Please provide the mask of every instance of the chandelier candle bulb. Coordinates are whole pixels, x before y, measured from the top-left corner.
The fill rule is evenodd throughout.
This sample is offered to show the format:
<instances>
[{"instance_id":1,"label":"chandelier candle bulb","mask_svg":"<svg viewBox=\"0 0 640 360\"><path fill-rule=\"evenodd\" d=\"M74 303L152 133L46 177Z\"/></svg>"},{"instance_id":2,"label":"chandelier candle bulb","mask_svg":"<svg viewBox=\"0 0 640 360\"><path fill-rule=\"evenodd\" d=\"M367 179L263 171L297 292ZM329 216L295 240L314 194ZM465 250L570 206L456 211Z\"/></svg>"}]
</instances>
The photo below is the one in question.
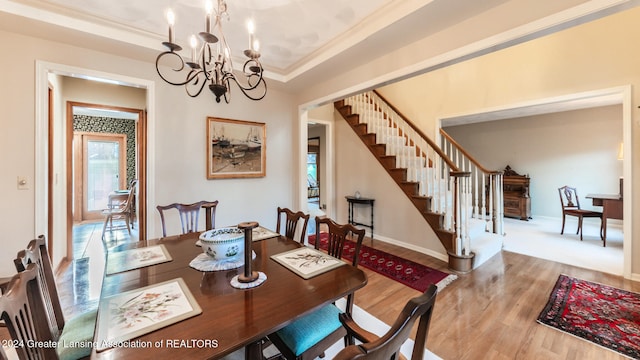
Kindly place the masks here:
<instances>
[{"instance_id":1,"label":"chandelier candle bulb","mask_svg":"<svg viewBox=\"0 0 640 360\"><path fill-rule=\"evenodd\" d=\"M192 62L195 63L196 63L196 51L198 43L196 38L195 35L191 35L190 42L192 50Z\"/></svg>"},{"instance_id":2,"label":"chandelier candle bulb","mask_svg":"<svg viewBox=\"0 0 640 360\"><path fill-rule=\"evenodd\" d=\"M247 24L249 34L250 38L250 48L251 50L255 50L254 45L254 36L255 26L253 21L251 20L249 20Z\"/></svg>"},{"instance_id":3,"label":"chandelier candle bulb","mask_svg":"<svg viewBox=\"0 0 640 360\"><path fill-rule=\"evenodd\" d=\"M211 33L211 16L213 9L213 5L211 1L206 1L205 4L206 17L205 30L207 33Z\"/></svg>"},{"instance_id":4,"label":"chandelier candle bulb","mask_svg":"<svg viewBox=\"0 0 640 360\"><path fill-rule=\"evenodd\" d=\"M169 36L168 41L169 43L173 43L174 39L173 29L175 21L175 16L174 12L170 9L169 9L166 14L167 19L169 27Z\"/></svg>"}]
</instances>

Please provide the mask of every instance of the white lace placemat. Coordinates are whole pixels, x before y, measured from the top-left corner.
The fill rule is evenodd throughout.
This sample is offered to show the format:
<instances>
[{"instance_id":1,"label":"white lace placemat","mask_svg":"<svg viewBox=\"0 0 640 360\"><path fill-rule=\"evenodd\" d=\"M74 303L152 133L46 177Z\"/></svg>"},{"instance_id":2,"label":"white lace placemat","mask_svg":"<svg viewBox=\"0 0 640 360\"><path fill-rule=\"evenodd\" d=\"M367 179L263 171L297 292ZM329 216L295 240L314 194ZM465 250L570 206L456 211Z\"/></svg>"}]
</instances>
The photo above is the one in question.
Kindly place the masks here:
<instances>
[{"instance_id":1,"label":"white lace placemat","mask_svg":"<svg viewBox=\"0 0 640 360\"><path fill-rule=\"evenodd\" d=\"M221 271L233 269L238 268L244 266L244 257L242 257L237 260L215 260L210 256L204 253L201 253L189 263L190 267L200 271ZM256 259L256 255L254 251L252 251L252 259Z\"/></svg>"},{"instance_id":2,"label":"white lace placemat","mask_svg":"<svg viewBox=\"0 0 640 360\"><path fill-rule=\"evenodd\" d=\"M258 276L259 275L257 279L251 282L244 283L239 281L238 277L240 276L238 275L234 276L230 282L230 285L235 288L242 289L247 289L256 287L262 284L267 278L266 274L262 272L258 272Z\"/></svg>"}]
</instances>

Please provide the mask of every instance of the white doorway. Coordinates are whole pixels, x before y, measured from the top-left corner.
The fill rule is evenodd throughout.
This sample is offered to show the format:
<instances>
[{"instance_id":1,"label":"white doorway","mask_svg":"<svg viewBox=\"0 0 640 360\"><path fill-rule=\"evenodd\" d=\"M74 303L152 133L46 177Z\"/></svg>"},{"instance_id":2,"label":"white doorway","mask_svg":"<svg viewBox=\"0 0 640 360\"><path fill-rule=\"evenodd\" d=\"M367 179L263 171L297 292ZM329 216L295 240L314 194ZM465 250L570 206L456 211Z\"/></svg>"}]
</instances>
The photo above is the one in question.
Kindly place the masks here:
<instances>
[{"instance_id":1,"label":"white doorway","mask_svg":"<svg viewBox=\"0 0 640 360\"><path fill-rule=\"evenodd\" d=\"M36 203L50 204L50 206L37 207L35 217L35 234L44 234L56 243L52 256L54 263L59 264L63 259L73 259L71 230L72 226L72 197L67 187L72 177L67 159L66 139L73 135L68 132L66 113L70 112L66 108L63 97L59 96L54 100L53 107L55 113L51 118L51 124L49 124L50 98L49 91L51 83L55 84L61 77L70 77L106 81L133 88L144 89L146 96L143 107L147 109L142 115L145 125L141 131L145 133L153 133L154 103L154 82L147 80L58 64L36 61L36 171L35 182ZM154 140L151 136L144 145L145 157L139 167L143 176L151 178L155 175ZM151 181L145 190L145 200L153 203L155 189ZM140 214L148 221L148 214ZM141 228L141 238L145 229Z\"/></svg>"},{"instance_id":2,"label":"white doorway","mask_svg":"<svg viewBox=\"0 0 640 360\"><path fill-rule=\"evenodd\" d=\"M624 184L623 191L626 199L632 199L631 190L632 174L631 170L632 158L626 156L631 150L632 111L631 86L618 87L591 91L535 100L523 103L509 105L499 108L488 109L455 116L441 118L436 124L436 134L439 134L439 129L445 125L460 124L514 118L530 115L545 114L576 109L582 109L608 105L615 105L620 104L622 108L622 127L623 131L622 138L624 153L624 157L622 161ZM623 221L622 227L623 239L623 275L626 279L631 277L632 261L632 248L633 230L632 221ZM631 201L624 201L624 219L631 219Z\"/></svg>"}]
</instances>

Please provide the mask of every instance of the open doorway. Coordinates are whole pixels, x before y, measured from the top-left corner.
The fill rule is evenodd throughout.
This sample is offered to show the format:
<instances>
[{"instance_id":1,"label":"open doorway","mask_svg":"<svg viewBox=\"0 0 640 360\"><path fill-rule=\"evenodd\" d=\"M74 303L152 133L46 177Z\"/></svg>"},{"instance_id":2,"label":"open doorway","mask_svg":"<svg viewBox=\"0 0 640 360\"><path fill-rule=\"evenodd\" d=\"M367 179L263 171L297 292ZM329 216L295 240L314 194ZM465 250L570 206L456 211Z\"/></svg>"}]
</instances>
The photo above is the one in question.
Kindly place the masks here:
<instances>
[{"instance_id":1,"label":"open doorway","mask_svg":"<svg viewBox=\"0 0 640 360\"><path fill-rule=\"evenodd\" d=\"M625 156L631 147L627 144L631 139L631 86L623 86L536 100L521 104L517 104L440 119L439 127L456 126L468 127L467 134L480 138L487 144L509 145L508 140L524 147L527 142L544 137L545 147L529 154L512 146L509 154L524 162L531 154L526 171L538 172L534 179L543 191L538 191L539 214L546 215L533 217L555 220L554 215L543 207L550 207L556 211L558 206L557 188L569 181L579 183L578 188L584 189L597 182L597 187L583 193L583 197L590 192L618 192L628 198L630 189L626 180L631 178L631 159ZM622 256L616 254L618 262L622 263L622 273L627 279L631 274L632 223L623 220L621 236ZM554 134L547 131L552 125L541 126L537 129L545 134L537 134L531 129L525 127L525 123L533 126L532 116L546 116L547 121L564 126L558 134L558 139L553 138ZM570 251L550 251L549 247L542 244L540 248L522 248L525 254L533 256L542 255L546 258L552 253L559 254L570 262L575 260L566 254L578 253L575 248ZM573 153L561 147L569 146L565 134L573 134L586 128L589 123L601 124L605 129L592 128L584 134L577 135L578 143L585 143L584 147L572 146ZM498 141L484 134L480 127L492 127L490 131L502 138ZM624 219L631 218L631 204L625 200L623 205ZM575 176L580 171L602 172L603 167L607 169L602 176L589 175ZM586 256L587 261L582 267L598 261L599 257ZM504 147L484 147L487 151L504 152ZM625 185L618 178L620 165ZM480 157L488 159L493 157L485 151ZM595 232L598 243L599 222L596 222ZM552 232L559 232L560 224L554 224ZM624 149L624 159L618 155L620 146ZM524 129L526 133L516 137L516 132ZM570 119L567 115L578 114L577 119ZM518 230L513 228L506 232L516 234ZM565 129L573 123L574 130ZM506 118L509 125L500 124ZM560 257L551 260L563 262ZM599 123L604 119L610 123ZM612 110L614 115L606 115ZM582 202L589 203L585 197ZM495 129L490 123L496 123ZM594 143L598 143L598 148L594 147ZM620 122L614 125L611 121ZM622 129L612 132L608 130Z\"/></svg>"},{"instance_id":2,"label":"open doorway","mask_svg":"<svg viewBox=\"0 0 640 360\"><path fill-rule=\"evenodd\" d=\"M331 216L333 200L332 166L332 155L330 123L322 121L313 120L307 123L306 179L307 190L306 195L307 207L312 220L309 224L307 232L310 234L315 233L315 217Z\"/></svg>"},{"instance_id":3,"label":"open doorway","mask_svg":"<svg viewBox=\"0 0 640 360\"><path fill-rule=\"evenodd\" d=\"M88 249L94 243L102 240L112 242L119 240L134 241L139 240L139 230L145 226L136 226L136 219L145 219L137 214L144 209L144 202L139 203L140 196L135 196L136 189L132 189L134 182L139 181L140 173L139 169L141 149L139 145L144 143L144 136L139 129L144 126L144 110L76 102L67 102L67 125L72 131L72 136L67 139L67 146L71 155L72 173L72 181L68 184L72 198L72 251L74 259L85 257ZM133 190L131 212L133 221L129 229L122 218L114 222L110 221L106 227L104 210L113 208L130 199L128 195Z\"/></svg>"},{"instance_id":4,"label":"open doorway","mask_svg":"<svg viewBox=\"0 0 640 360\"><path fill-rule=\"evenodd\" d=\"M307 165L307 201L311 204L319 204L320 200L320 187L319 176L322 170L321 167L320 141L320 137L308 138Z\"/></svg>"},{"instance_id":5,"label":"open doorway","mask_svg":"<svg viewBox=\"0 0 640 360\"><path fill-rule=\"evenodd\" d=\"M99 72L92 70L51 63L36 61L36 183L36 202L48 206L36 207L35 222L35 233L45 235L53 245L50 249L51 256L59 271L63 271L69 262L74 259L73 248L73 166L72 148L68 147L69 139L73 139L73 127L69 125L72 111L68 106L70 101L102 102L138 113L137 131L140 136L136 149L139 184L136 202L141 205L137 211L139 238L146 239L146 231L147 213L144 205L154 197L148 195L146 178L154 173L153 162L147 160L147 147L153 147L153 139L147 139L147 117L153 118L153 109L149 107L154 98L154 83L148 80Z\"/></svg>"}]
</instances>

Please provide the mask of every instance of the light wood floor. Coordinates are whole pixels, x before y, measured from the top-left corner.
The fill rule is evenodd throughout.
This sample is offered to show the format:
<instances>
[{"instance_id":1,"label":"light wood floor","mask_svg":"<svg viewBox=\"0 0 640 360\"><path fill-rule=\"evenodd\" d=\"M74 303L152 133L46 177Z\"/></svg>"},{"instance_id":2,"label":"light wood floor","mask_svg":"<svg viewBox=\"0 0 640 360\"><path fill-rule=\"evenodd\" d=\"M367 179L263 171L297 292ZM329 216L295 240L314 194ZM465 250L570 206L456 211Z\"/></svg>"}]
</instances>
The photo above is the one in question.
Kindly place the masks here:
<instances>
[{"instance_id":1,"label":"light wood floor","mask_svg":"<svg viewBox=\"0 0 640 360\"><path fill-rule=\"evenodd\" d=\"M469 274L462 275L438 294L427 344L428 349L445 360L484 359L569 359L592 360L625 359L621 355L535 322L544 305L559 275L564 274L640 293L640 283L625 280L621 277L509 252L503 251ZM368 284L356 293L356 304L386 323L391 324L408 299L418 296L419 292L367 269L363 269L369 277ZM59 281L61 301L69 301L62 306L68 312L95 302L84 302L78 298L78 284L72 286L75 280L83 278L77 274L69 274L75 267L70 265L67 271L60 274ZM374 247L449 273L446 263L417 252L376 241ZM364 244L371 244L367 238Z\"/></svg>"},{"instance_id":2,"label":"light wood floor","mask_svg":"<svg viewBox=\"0 0 640 360\"><path fill-rule=\"evenodd\" d=\"M621 277L509 252L503 251L469 274L462 275L438 294L426 347L442 359L577 359L584 360L627 359L614 352L535 322L546 302L559 275L564 274L640 293L640 283L629 281ZM356 304L386 323L391 324L407 300L420 293L364 268L369 278L369 284L356 293ZM376 241L377 248L449 273L446 263L419 253Z\"/></svg>"}]
</instances>

